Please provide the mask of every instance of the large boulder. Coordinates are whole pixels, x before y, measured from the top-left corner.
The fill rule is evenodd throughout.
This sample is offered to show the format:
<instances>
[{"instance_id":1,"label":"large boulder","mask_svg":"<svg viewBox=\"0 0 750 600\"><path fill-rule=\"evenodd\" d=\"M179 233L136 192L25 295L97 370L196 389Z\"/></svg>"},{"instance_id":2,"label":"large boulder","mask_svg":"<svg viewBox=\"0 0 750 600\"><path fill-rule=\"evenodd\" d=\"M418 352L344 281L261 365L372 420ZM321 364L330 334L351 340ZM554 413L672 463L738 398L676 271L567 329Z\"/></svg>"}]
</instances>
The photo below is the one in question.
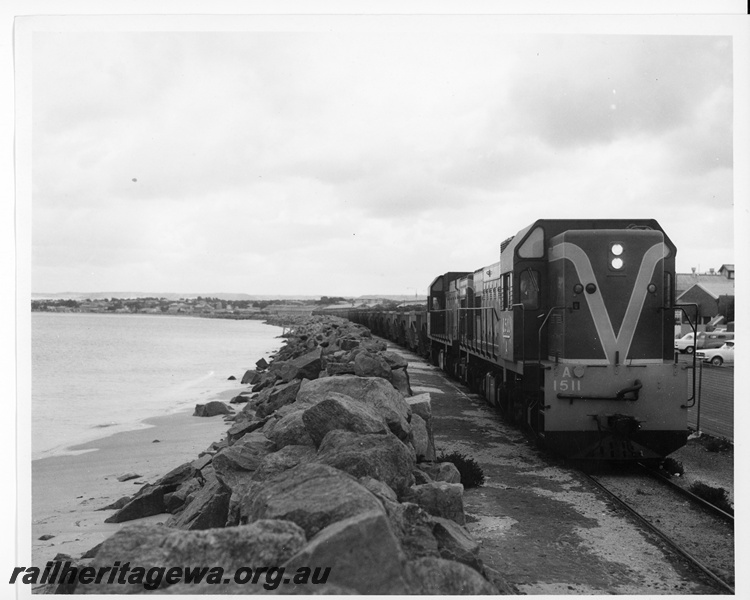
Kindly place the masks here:
<instances>
[{"instance_id":1,"label":"large boulder","mask_svg":"<svg viewBox=\"0 0 750 600\"><path fill-rule=\"evenodd\" d=\"M360 347L372 353L384 353L387 349L387 344L385 341L377 340L371 338L369 339L362 340ZM363 332L362 337L367 337Z\"/></svg>"},{"instance_id":2,"label":"large boulder","mask_svg":"<svg viewBox=\"0 0 750 600\"><path fill-rule=\"evenodd\" d=\"M195 410L193 416L204 417L210 417L218 415L222 415L231 414L233 411L230 406L223 402L216 400L203 404L196 404Z\"/></svg>"},{"instance_id":3,"label":"large boulder","mask_svg":"<svg viewBox=\"0 0 750 600\"><path fill-rule=\"evenodd\" d=\"M420 393L422 394L415 395L406 399L406 401L409 405L412 411L420 415L425 421L430 422L432 417L431 400L431 395L428 393Z\"/></svg>"},{"instance_id":4,"label":"large boulder","mask_svg":"<svg viewBox=\"0 0 750 600\"><path fill-rule=\"evenodd\" d=\"M411 420L412 432L412 439L418 462L431 461L435 460L435 448L431 443L431 439L428 431L426 422L418 414L414 413Z\"/></svg>"},{"instance_id":5,"label":"large boulder","mask_svg":"<svg viewBox=\"0 0 750 600\"><path fill-rule=\"evenodd\" d=\"M277 451L266 455L253 475L252 479L258 481L263 481L277 474L290 469L300 464L313 461L316 457L316 449L311 445L290 444Z\"/></svg>"},{"instance_id":6,"label":"large boulder","mask_svg":"<svg viewBox=\"0 0 750 600\"><path fill-rule=\"evenodd\" d=\"M196 531L179 531L160 525L135 525L123 528L104 541L90 565L95 568L111 567L118 560L120 564L131 563L131 572L127 580L132 580L135 567L169 569L176 566L199 569L222 567L225 576L230 577L240 568L282 565L299 551L306 543L304 532L296 525L287 521L275 520L261 520L249 525ZM144 593L152 586L141 583L107 583L106 576L101 584L79 585L75 592L89 594L121 594ZM180 583L183 593L192 593L190 584ZM159 587L160 594L169 585L164 576Z\"/></svg>"},{"instance_id":7,"label":"large boulder","mask_svg":"<svg viewBox=\"0 0 750 600\"><path fill-rule=\"evenodd\" d=\"M394 388L398 390L405 397L411 396L412 392L408 373L405 367L398 369L393 369L391 372L391 382Z\"/></svg>"},{"instance_id":8,"label":"large boulder","mask_svg":"<svg viewBox=\"0 0 750 600\"><path fill-rule=\"evenodd\" d=\"M402 551L386 517L382 511L368 511L337 522L323 529L303 548L283 566L289 572L295 572L298 568L321 565L331 569L326 582L353 590L360 594L407 594L410 590L405 575L406 558ZM314 585L302 590L306 593L314 593Z\"/></svg>"},{"instance_id":9,"label":"large boulder","mask_svg":"<svg viewBox=\"0 0 750 600\"><path fill-rule=\"evenodd\" d=\"M303 418L304 410L296 410L275 421L268 429L264 429L264 435L275 444L275 448L280 449L288 445L306 445L313 446L314 443L307 430Z\"/></svg>"},{"instance_id":10,"label":"large boulder","mask_svg":"<svg viewBox=\"0 0 750 600\"><path fill-rule=\"evenodd\" d=\"M406 502L400 503L388 501L384 501L385 509L393 530L397 536L406 555L411 559L427 556L439 556L438 542L433 533L434 526L433 517L416 504Z\"/></svg>"},{"instance_id":11,"label":"large boulder","mask_svg":"<svg viewBox=\"0 0 750 600\"><path fill-rule=\"evenodd\" d=\"M430 476L431 480L438 482L455 483L461 483L461 478L460 473L454 463L450 462L436 463L420 463L419 468Z\"/></svg>"},{"instance_id":12,"label":"large boulder","mask_svg":"<svg viewBox=\"0 0 750 600\"><path fill-rule=\"evenodd\" d=\"M175 491L164 495L164 503L166 511L173 514L181 510L189 497L200 491L201 485L198 478L192 478L182 483Z\"/></svg>"},{"instance_id":13,"label":"large boulder","mask_svg":"<svg viewBox=\"0 0 750 600\"><path fill-rule=\"evenodd\" d=\"M422 507L432 515L452 520L460 525L465 525L465 516L463 506L463 486L459 484L454 484L442 482L432 482L411 487L408 499Z\"/></svg>"},{"instance_id":14,"label":"large boulder","mask_svg":"<svg viewBox=\"0 0 750 600\"><path fill-rule=\"evenodd\" d=\"M245 421L235 422L227 431L227 440L230 445L234 443L245 435L263 427L269 418L263 419L256 419Z\"/></svg>"},{"instance_id":15,"label":"large boulder","mask_svg":"<svg viewBox=\"0 0 750 600\"><path fill-rule=\"evenodd\" d=\"M223 527L227 520L231 490L220 481L213 479L208 481L194 496L190 502L178 513L169 518L166 523L168 526L180 529L195 530Z\"/></svg>"},{"instance_id":16,"label":"large boulder","mask_svg":"<svg viewBox=\"0 0 750 600\"><path fill-rule=\"evenodd\" d=\"M360 339L353 336L351 337L347 337L340 340L339 344L340 348L344 351L350 351L354 349L359 347L360 343Z\"/></svg>"},{"instance_id":17,"label":"large boulder","mask_svg":"<svg viewBox=\"0 0 750 600\"><path fill-rule=\"evenodd\" d=\"M399 354L395 352L391 351L386 351L381 353L382 356L390 366L392 370L399 369L406 369L408 365L408 361Z\"/></svg>"},{"instance_id":18,"label":"large boulder","mask_svg":"<svg viewBox=\"0 0 750 600\"><path fill-rule=\"evenodd\" d=\"M251 434L246 434L232 445L225 448L214 455L212 463L218 477L222 478L230 471L255 471L265 456L273 450L273 444L263 436Z\"/></svg>"},{"instance_id":19,"label":"large boulder","mask_svg":"<svg viewBox=\"0 0 750 600\"><path fill-rule=\"evenodd\" d=\"M415 433L415 449L417 446L417 442L416 438L419 434L419 443L422 445L417 450L418 456L424 456L419 460L434 461L436 457L435 445L432 424L432 420L431 397L429 393L423 393L418 395L406 398L406 401L410 408L413 414L418 416L424 423L424 430L417 419L412 418L412 425L415 430L419 427L420 431ZM424 455L419 451L424 448ZM423 445L426 441L426 446Z\"/></svg>"},{"instance_id":20,"label":"large boulder","mask_svg":"<svg viewBox=\"0 0 750 600\"><path fill-rule=\"evenodd\" d=\"M438 517L432 517L433 525L433 534L437 542L441 557L466 564L478 570L482 570L482 564L479 558L480 545L465 528L451 520Z\"/></svg>"},{"instance_id":21,"label":"large boulder","mask_svg":"<svg viewBox=\"0 0 750 600\"><path fill-rule=\"evenodd\" d=\"M316 349L303 355L288 361L274 362L271 367L271 371L279 376L282 381L289 382L295 379L316 379L322 369L321 354L321 348Z\"/></svg>"},{"instance_id":22,"label":"large boulder","mask_svg":"<svg viewBox=\"0 0 750 600\"><path fill-rule=\"evenodd\" d=\"M154 515L160 514L166 512L166 507L164 499L165 495L176 490L177 486L170 488L166 486L146 485L127 503L115 513L106 519L104 523L119 523Z\"/></svg>"},{"instance_id":23,"label":"large boulder","mask_svg":"<svg viewBox=\"0 0 750 600\"><path fill-rule=\"evenodd\" d=\"M154 485L158 486L173 487L178 486L189 479L198 476L198 468L194 465L194 461L190 461L182 464L168 472L168 473L157 480Z\"/></svg>"},{"instance_id":24,"label":"large boulder","mask_svg":"<svg viewBox=\"0 0 750 600\"><path fill-rule=\"evenodd\" d=\"M143 487L121 508L117 512L106 519L105 523L118 523L163 513L168 511L165 501L165 496L176 491L178 487L188 480L199 476L200 472L190 461L175 468L159 479L152 485L147 485Z\"/></svg>"},{"instance_id":25,"label":"large boulder","mask_svg":"<svg viewBox=\"0 0 750 600\"><path fill-rule=\"evenodd\" d=\"M398 498L396 493L390 486L379 480L369 476L365 476L358 479L359 483L381 500L385 504L387 502L397 503Z\"/></svg>"},{"instance_id":26,"label":"large boulder","mask_svg":"<svg viewBox=\"0 0 750 600\"><path fill-rule=\"evenodd\" d=\"M383 417L378 414L374 407L351 397L335 392L327 393L325 398L305 411L302 416L303 421L309 435L315 445L319 446L326 434L337 429L361 433L385 433L389 429Z\"/></svg>"},{"instance_id":27,"label":"large boulder","mask_svg":"<svg viewBox=\"0 0 750 600\"><path fill-rule=\"evenodd\" d=\"M336 376L355 373L354 362L327 362L326 367L326 374L329 376Z\"/></svg>"},{"instance_id":28,"label":"large boulder","mask_svg":"<svg viewBox=\"0 0 750 600\"><path fill-rule=\"evenodd\" d=\"M400 495L406 492L414 482L412 471L415 466L414 456L408 447L392 434L364 434L340 430L337 429L329 432L322 441L318 450L317 461L345 472L356 478L369 476L385 483Z\"/></svg>"},{"instance_id":29,"label":"large boulder","mask_svg":"<svg viewBox=\"0 0 750 600\"><path fill-rule=\"evenodd\" d=\"M407 562L407 570L411 579L418 588L413 592L420 595L498 595L498 590L475 570L465 564L435 557L424 557Z\"/></svg>"},{"instance_id":30,"label":"large boulder","mask_svg":"<svg viewBox=\"0 0 750 600\"><path fill-rule=\"evenodd\" d=\"M327 377L313 381L303 382L297 394L297 402L305 402L309 404L314 404L326 398L329 393L334 392L340 393L361 401L375 409L376 412L384 418L390 430L403 441L408 441L411 434L411 427L409 422L411 417L411 410L403 396L384 379L379 377L361 377L349 375L334 377Z\"/></svg>"},{"instance_id":31,"label":"large boulder","mask_svg":"<svg viewBox=\"0 0 750 600\"><path fill-rule=\"evenodd\" d=\"M263 372L260 376L258 382L251 386L251 392L259 392L267 388L275 383L279 379L276 373L270 372Z\"/></svg>"},{"instance_id":32,"label":"large boulder","mask_svg":"<svg viewBox=\"0 0 750 600\"><path fill-rule=\"evenodd\" d=\"M260 379L261 374L256 370L247 370L243 376L241 380L241 384L246 385L244 384L255 385Z\"/></svg>"},{"instance_id":33,"label":"large boulder","mask_svg":"<svg viewBox=\"0 0 750 600\"><path fill-rule=\"evenodd\" d=\"M270 389L267 399L258 403L256 411L256 415L260 418L266 417L281 407L293 403L300 388L301 380L295 380L284 384L277 385Z\"/></svg>"},{"instance_id":34,"label":"large boulder","mask_svg":"<svg viewBox=\"0 0 750 600\"><path fill-rule=\"evenodd\" d=\"M309 538L322 529L333 523L369 510L383 511L382 505L378 499L350 476L332 467L317 463L305 463L268 478L262 486L252 489L241 501L239 509L241 523L247 523L266 518L290 520L301 526Z\"/></svg>"},{"instance_id":35,"label":"large boulder","mask_svg":"<svg viewBox=\"0 0 750 600\"><path fill-rule=\"evenodd\" d=\"M384 358L380 355L365 351L358 353L354 360L354 369L355 375L362 377L379 377L391 381L391 370L390 366Z\"/></svg>"}]
</instances>

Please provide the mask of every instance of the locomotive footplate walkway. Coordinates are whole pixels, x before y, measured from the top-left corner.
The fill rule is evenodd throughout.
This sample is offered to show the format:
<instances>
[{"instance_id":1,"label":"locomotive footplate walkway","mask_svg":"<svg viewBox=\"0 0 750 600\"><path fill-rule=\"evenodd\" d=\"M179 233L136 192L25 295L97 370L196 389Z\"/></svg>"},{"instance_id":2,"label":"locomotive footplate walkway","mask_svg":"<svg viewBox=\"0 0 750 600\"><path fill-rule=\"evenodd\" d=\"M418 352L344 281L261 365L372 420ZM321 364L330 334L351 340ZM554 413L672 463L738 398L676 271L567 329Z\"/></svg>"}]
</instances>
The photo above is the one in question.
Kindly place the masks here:
<instances>
[{"instance_id":1,"label":"locomotive footplate walkway","mask_svg":"<svg viewBox=\"0 0 750 600\"><path fill-rule=\"evenodd\" d=\"M577 472L534 448L520 431L502 422L498 414L479 397L415 354L389 344L389 348L409 361L408 372L413 393L431 393L435 442L438 453L458 451L476 460L482 467L486 480L482 487L465 490L464 503L468 529L482 545L481 557L490 573L495 572L519 594L710 594L716 592L693 573L682 559L666 550L658 538L643 530L611 504Z\"/></svg>"}]
</instances>

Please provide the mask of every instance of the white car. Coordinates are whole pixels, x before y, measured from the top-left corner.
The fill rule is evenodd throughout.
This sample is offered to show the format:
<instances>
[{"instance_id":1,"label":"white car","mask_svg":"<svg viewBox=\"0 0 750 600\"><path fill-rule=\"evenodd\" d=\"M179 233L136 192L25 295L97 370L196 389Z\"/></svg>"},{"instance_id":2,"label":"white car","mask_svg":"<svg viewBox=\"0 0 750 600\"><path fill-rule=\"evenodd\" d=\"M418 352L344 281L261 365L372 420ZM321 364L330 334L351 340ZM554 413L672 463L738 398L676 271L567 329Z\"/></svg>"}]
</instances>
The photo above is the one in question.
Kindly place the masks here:
<instances>
[{"instance_id":1,"label":"white car","mask_svg":"<svg viewBox=\"0 0 750 600\"><path fill-rule=\"evenodd\" d=\"M682 353L692 354L695 347L694 334L692 333L688 333L682 337L675 340L674 345L675 350L677 350ZM698 335L699 339L702 334L700 332Z\"/></svg>"},{"instance_id":2,"label":"white car","mask_svg":"<svg viewBox=\"0 0 750 600\"><path fill-rule=\"evenodd\" d=\"M695 356L705 362L710 362L712 365L719 366L725 363L730 364L734 364L734 341L729 341L719 348L699 350Z\"/></svg>"}]
</instances>

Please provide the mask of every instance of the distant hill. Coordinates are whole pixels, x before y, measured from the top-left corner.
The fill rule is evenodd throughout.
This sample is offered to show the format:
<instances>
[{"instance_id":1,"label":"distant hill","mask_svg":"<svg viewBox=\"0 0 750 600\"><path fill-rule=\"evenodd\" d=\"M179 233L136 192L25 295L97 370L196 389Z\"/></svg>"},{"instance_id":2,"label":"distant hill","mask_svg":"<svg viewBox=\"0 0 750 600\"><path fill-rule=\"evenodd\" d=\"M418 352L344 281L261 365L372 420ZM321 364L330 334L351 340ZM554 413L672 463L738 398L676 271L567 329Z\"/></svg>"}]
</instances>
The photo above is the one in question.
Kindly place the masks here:
<instances>
[{"instance_id":1,"label":"distant hill","mask_svg":"<svg viewBox=\"0 0 750 600\"><path fill-rule=\"evenodd\" d=\"M80 300L85 299L94 300L116 298L120 299L151 298L164 298L170 300L188 299L200 297L207 298L214 298L227 301L246 300L272 300L276 299L295 300L317 300L321 296L293 295L255 295L239 293L197 293L121 292L63 292L59 293L31 293L32 300L66 299Z\"/></svg>"},{"instance_id":2,"label":"distant hill","mask_svg":"<svg viewBox=\"0 0 750 600\"><path fill-rule=\"evenodd\" d=\"M421 303L426 302L427 297L422 295L418 296L410 295L365 295L354 298L359 301L381 301L386 300L391 301L402 302Z\"/></svg>"},{"instance_id":3,"label":"distant hill","mask_svg":"<svg viewBox=\"0 0 750 600\"><path fill-rule=\"evenodd\" d=\"M66 299L80 300L87 299L95 300L116 298L120 299L151 298L164 298L170 300L188 299L200 297L207 298L215 298L226 301L247 300L319 300L322 295L288 295L229 293L194 293L132 292L61 292L59 293L31 293L31 300L43 300ZM426 296L373 294L347 297L362 302L375 303L380 301L412 302L417 303L426 302Z\"/></svg>"}]
</instances>

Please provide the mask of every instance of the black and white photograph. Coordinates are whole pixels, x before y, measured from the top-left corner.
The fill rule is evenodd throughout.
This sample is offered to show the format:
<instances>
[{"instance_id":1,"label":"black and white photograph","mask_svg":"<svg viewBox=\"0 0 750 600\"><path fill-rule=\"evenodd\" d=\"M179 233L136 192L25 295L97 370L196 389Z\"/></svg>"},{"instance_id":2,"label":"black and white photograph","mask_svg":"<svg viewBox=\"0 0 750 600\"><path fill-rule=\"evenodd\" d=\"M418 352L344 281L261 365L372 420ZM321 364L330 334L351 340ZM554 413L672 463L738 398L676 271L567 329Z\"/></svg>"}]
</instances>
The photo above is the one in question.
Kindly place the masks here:
<instances>
[{"instance_id":1,"label":"black and white photograph","mask_svg":"<svg viewBox=\"0 0 750 600\"><path fill-rule=\"evenodd\" d=\"M742 3L696 3L681 13L669 2L627 14L570 2L510 10L498 2L373 4L232 2L95 7L91 2L65 2L66 12L44 3L19 3L3 22L8 92L4 217L9 261L4 261L8 358L8 456L16 489L8 524L16 539L4 556L5 588L19 594L321 595L717 595L742 593L742 528L734 528L735 505L742 503L743 457L735 453L735 399L748 379L735 380L735 323L747 323L745 271L748 227L748 19Z\"/></svg>"}]
</instances>

